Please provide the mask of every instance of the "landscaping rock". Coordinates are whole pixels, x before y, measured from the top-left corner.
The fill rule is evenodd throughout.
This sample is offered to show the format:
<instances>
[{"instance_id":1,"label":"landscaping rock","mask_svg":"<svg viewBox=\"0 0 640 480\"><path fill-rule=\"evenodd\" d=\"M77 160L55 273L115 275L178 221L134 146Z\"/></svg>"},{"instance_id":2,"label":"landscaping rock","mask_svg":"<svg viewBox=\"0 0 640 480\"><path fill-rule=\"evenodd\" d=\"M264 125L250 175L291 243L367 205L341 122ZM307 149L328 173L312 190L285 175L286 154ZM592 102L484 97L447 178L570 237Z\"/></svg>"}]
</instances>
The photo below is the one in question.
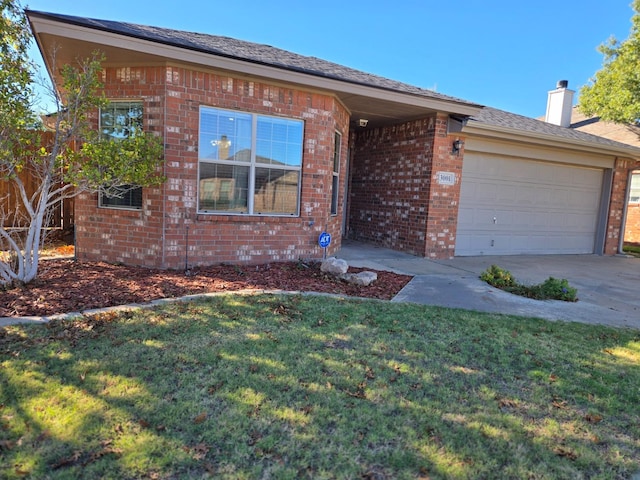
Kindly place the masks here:
<instances>
[{"instance_id":1,"label":"landscaping rock","mask_svg":"<svg viewBox=\"0 0 640 480\"><path fill-rule=\"evenodd\" d=\"M364 271L356 274L352 273L345 273L340 275L341 279L349 283L360 286L368 286L372 283L377 280L377 273L369 271Z\"/></svg>"},{"instance_id":2,"label":"landscaping rock","mask_svg":"<svg viewBox=\"0 0 640 480\"><path fill-rule=\"evenodd\" d=\"M321 267L321 272L329 273L335 275L339 275L346 274L348 269L348 265L346 261L342 259L338 259L334 257L329 257L322 262Z\"/></svg>"}]
</instances>

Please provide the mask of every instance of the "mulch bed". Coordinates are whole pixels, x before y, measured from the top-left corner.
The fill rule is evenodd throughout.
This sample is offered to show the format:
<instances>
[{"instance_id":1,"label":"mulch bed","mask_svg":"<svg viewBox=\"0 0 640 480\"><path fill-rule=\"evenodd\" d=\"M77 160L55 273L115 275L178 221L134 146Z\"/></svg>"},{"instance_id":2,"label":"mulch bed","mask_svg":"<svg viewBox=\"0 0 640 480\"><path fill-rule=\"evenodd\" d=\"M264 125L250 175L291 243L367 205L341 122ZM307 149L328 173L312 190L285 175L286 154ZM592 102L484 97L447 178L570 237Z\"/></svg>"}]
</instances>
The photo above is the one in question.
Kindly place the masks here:
<instances>
[{"instance_id":1,"label":"mulch bed","mask_svg":"<svg viewBox=\"0 0 640 480\"><path fill-rule=\"evenodd\" d=\"M388 300L394 297L409 281L412 277L378 270L378 280L368 287L352 285L320 271L320 263L275 263L258 266L221 265L194 269L187 275L182 271L161 270L101 263L77 262L71 259L48 259L41 262L38 278L28 285L0 292L0 317L27 316L44 316L133 303L146 303L156 299L178 297L191 294L215 292L232 292L242 290L276 290L327 293ZM350 268L350 272L356 273L364 269Z\"/></svg>"}]
</instances>

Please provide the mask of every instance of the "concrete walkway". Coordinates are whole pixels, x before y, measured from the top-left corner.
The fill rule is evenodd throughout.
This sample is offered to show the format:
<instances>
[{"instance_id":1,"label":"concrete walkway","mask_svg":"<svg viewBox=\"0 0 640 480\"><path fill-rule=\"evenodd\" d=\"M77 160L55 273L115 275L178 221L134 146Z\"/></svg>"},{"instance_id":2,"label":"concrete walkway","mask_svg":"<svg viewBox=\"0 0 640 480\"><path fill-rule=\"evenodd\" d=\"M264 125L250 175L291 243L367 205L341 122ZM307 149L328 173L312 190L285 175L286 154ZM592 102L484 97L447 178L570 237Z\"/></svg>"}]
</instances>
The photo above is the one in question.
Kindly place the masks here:
<instances>
[{"instance_id":1,"label":"concrete walkway","mask_svg":"<svg viewBox=\"0 0 640 480\"><path fill-rule=\"evenodd\" d=\"M620 256L610 257L591 255L564 255L459 257L449 260L431 260L363 243L345 241L337 257L344 259L352 266L410 274L416 277L392 300L396 302L409 302L498 313L537 317L552 320L572 321L640 329L640 259ZM507 293L492 287L479 279L479 275L493 264L510 271L519 283L536 284L544 281L550 276L561 279L566 278L571 286L577 288L579 301L575 303L558 301L543 301L528 299Z\"/></svg>"}]
</instances>

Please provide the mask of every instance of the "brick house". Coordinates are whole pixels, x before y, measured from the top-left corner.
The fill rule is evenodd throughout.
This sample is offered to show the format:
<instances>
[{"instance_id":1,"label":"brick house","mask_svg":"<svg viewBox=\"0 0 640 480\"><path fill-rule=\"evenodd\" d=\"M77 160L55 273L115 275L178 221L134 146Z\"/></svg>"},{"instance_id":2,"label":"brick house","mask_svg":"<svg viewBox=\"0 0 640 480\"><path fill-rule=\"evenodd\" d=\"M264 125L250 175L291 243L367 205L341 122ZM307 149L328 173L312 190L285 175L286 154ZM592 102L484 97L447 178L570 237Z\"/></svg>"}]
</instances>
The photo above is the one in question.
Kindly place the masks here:
<instances>
[{"instance_id":1,"label":"brick house","mask_svg":"<svg viewBox=\"0 0 640 480\"><path fill-rule=\"evenodd\" d=\"M572 112L569 128L575 129L634 146L640 147L640 127L632 125L625 125L602 121L599 117L587 117L574 108ZM636 243L640 244L640 170L634 170L629 178L628 196L624 218L624 234L623 238L625 242Z\"/></svg>"},{"instance_id":2,"label":"brick house","mask_svg":"<svg viewBox=\"0 0 640 480\"><path fill-rule=\"evenodd\" d=\"M323 230L333 235L328 254L339 251L343 237L361 240L431 258L447 258L457 255L544 253L617 253L629 169L640 157L640 148L494 109L310 57L230 38L124 23L28 11L31 26L54 83L59 79L50 53L57 47L57 64L72 63L98 49L105 53L103 84L110 106L97 114L96 124L104 134L119 135L134 123L164 139L166 183L160 187L134 190L122 199L83 194L76 201L76 253L80 260L98 260L170 268L226 262L259 263L322 257L317 238Z\"/></svg>"}]
</instances>

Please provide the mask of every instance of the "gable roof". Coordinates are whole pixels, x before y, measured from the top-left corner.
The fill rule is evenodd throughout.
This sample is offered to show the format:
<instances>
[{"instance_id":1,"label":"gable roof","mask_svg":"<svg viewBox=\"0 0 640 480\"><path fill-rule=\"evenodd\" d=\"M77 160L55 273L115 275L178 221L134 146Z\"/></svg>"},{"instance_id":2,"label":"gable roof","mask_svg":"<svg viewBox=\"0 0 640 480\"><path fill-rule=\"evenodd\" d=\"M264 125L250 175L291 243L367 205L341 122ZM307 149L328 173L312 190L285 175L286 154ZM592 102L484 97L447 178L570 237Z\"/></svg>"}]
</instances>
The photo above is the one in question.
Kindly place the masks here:
<instances>
[{"instance_id":1,"label":"gable roof","mask_svg":"<svg viewBox=\"0 0 640 480\"><path fill-rule=\"evenodd\" d=\"M228 37L128 23L40 12L30 11L30 16L37 15L62 20L70 24L87 27L140 39L150 40L159 43L226 57L280 68L312 75L380 88L475 106L480 106L472 102L361 71L315 57L305 56L267 45L240 40Z\"/></svg>"},{"instance_id":2,"label":"gable roof","mask_svg":"<svg viewBox=\"0 0 640 480\"><path fill-rule=\"evenodd\" d=\"M27 10L27 15L50 73L55 71L46 47L54 42L61 45L65 40L75 55L88 55L98 47L110 45L112 49L107 55L107 63L112 55L120 54L122 59L131 59L144 53L157 59L196 63L258 76L286 81L316 88L323 88L336 94L354 114L383 123L385 119L416 118L435 111L463 115L474 113L482 107L478 104L313 57L301 55L267 45L249 42L227 37L121 22ZM59 63L68 63L76 59L67 57ZM59 57L65 52L58 52Z\"/></svg>"},{"instance_id":3,"label":"gable roof","mask_svg":"<svg viewBox=\"0 0 640 480\"><path fill-rule=\"evenodd\" d=\"M314 57L305 56L270 46L220 36L128 23L27 10L27 15L50 74L55 75L51 56L47 54L47 46L67 42L66 55L73 51L73 57L56 54L66 60L60 63L71 63L77 56L88 55L98 47L107 47L114 57L130 62L142 58L198 64L265 78L280 80L315 88L322 88L337 95L351 112L352 119L363 118L370 119L369 127L421 118L435 111L470 119L462 134L476 130L496 136L512 134L535 141L564 143L583 148L597 147L639 157L640 149L619 142L583 132L557 126L531 118L492 108L365 72Z\"/></svg>"}]
</instances>

